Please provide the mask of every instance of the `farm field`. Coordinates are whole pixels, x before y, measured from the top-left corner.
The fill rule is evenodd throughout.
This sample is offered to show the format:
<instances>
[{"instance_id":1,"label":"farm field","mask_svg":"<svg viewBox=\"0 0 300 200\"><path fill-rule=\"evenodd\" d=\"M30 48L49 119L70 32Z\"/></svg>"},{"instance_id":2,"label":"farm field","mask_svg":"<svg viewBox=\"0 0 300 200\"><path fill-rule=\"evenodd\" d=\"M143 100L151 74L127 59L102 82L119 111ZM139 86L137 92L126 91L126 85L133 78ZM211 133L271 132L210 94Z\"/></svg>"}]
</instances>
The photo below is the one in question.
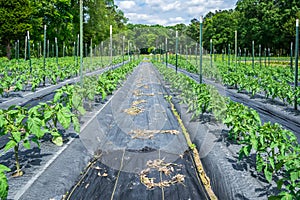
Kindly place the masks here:
<instances>
[{"instance_id":1,"label":"farm field","mask_svg":"<svg viewBox=\"0 0 300 200\"><path fill-rule=\"evenodd\" d=\"M186 1L182 0L173 1L99 0L88 1L60 0L9 0L0 3L0 200L138 200L142 199L183 200L266 200L300 200L300 106L299 33L300 1L233 0L229 1L201 0Z\"/></svg>"},{"instance_id":2,"label":"farm field","mask_svg":"<svg viewBox=\"0 0 300 200\"><path fill-rule=\"evenodd\" d=\"M239 138L246 140L244 133L232 132L230 122L224 122L228 127L221 122L222 110L230 109L221 98L216 109L197 111L196 107L192 108L190 103L185 102L189 97L188 93L181 94L181 87L192 87L186 83L193 84L193 80L184 75L180 75L177 82L172 82L176 76L175 70L171 68L165 68L164 64L154 62L157 68L147 60L136 62L135 67L124 83L104 101L93 103L87 98L86 113L79 118L82 125L79 135L75 134L72 128L68 131L63 131L63 147L56 147L51 141L51 136L47 136L41 141L40 148L34 147L30 150L20 149L20 163L25 174L19 178L9 178L10 189L8 197L21 199L58 198L63 195L65 199L92 198L123 198L124 196L132 198L187 198L197 196L201 199L212 199L215 195L230 198L232 194L239 197L265 199L264 193L276 195L276 175L269 184L270 177L264 177L265 173L255 172L252 156L239 161L237 157L239 153L240 145L247 144L245 141L240 143L234 135L240 133ZM198 173L202 170L195 162L197 155L193 153L196 148L201 158L202 166L208 175ZM7 152L4 159L13 164L12 152ZM49 186L49 190L42 190L46 181ZM207 185L203 184L203 179L211 182ZM294 135L291 142L298 143ZM191 189L184 193L186 185ZM210 90L212 96L216 94ZM215 194L208 193L213 190Z\"/></svg>"},{"instance_id":3,"label":"farm field","mask_svg":"<svg viewBox=\"0 0 300 200\"><path fill-rule=\"evenodd\" d=\"M297 116L299 116L299 111L294 110L293 106L295 101L294 97L298 97L298 90L294 91L292 83L293 81L293 77L288 68L282 68L282 66L278 66L264 69L261 70L259 66L255 66L255 70L252 70L251 65L247 66L242 65L237 67L238 72L234 72L235 68L234 66L228 67L222 63L214 63L212 68L209 67L209 58L205 63L203 71L204 77L204 83L211 85L217 88L220 94L229 98L236 102L242 103L258 111L263 121L266 122L270 121L274 123L277 122L295 133L299 139L299 120ZM182 58L181 62L178 63L179 71L187 75L197 81L199 81L199 71L195 62L190 62ZM175 61L170 59L170 67L174 68ZM298 98L297 103L299 106L299 98ZM231 73L226 73L228 69Z\"/></svg>"},{"instance_id":4,"label":"farm field","mask_svg":"<svg viewBox=\"0 0 300 200\"><path fill-rule=\"evenodd\" d=\"M25 125L15 124L15 129L24 129L29 131L25 135L21 135L20 139L5 135L1 137L1 141L2 163L14 170L16 169L13 152L7 150L11 148L8 144L13 142L18 142L19 149L14 151L18 153L18 162L20 166L19 173L25 174L19 178L13 178L9 179L9 184L12 184L10 188L16 188L11 190L7 198L20 199L23 194L34 182L49 166L53 161L58 162L57 157L69 146L76 147L77 142L71 143L79 135L75 134L80 132L80 125L87 121L94 115L93 108L97 108L105 102L106 97L110 95L119 82L135 64L126 64L129 66L122 66L120 70L120 65L111 66L87 75L84 81L85 85L92 80L98 81L98 88L93 82L94 87L83 91L75 85L79 80L78 78L69 83L61 83L61 85L56 85L57 88L48 88L40 93L29 94L23 106L24 107L16 107L24 113L17 113L19 116L23 114L27 121ZM2 118L11 115L10 112L14 109L15 105L11 105L8 109L1 109L1 121L5 125L12 122L8 121L8 118ZM69 164L72 169L70 173L80 173L81 168L79 167L75 170L73 164ZM84 168L84 157L78 157L78 164L83 163ZM86 101L85 105L77 101L79 98ZM39 130L44 132L39 132L40 135L33 131L34 127ZM70 172L67 171L62 172L66 175ZM12 170L12 176L19 176L14 174ZM98 102L93 102L95 97ZM55 189L55 181L50 184L53 184ZM71 107L75 113L71 113ZM114 76L114 78L109 79L107 78ZM33 114L34 110L39 111ZM75 151L73 156L76 157ZM73 163L73 159L69 160ZM40 194L39 195L35 198L39 198ZM20 189L21 185L23 189Z\"/></svg>"}]
</instances>

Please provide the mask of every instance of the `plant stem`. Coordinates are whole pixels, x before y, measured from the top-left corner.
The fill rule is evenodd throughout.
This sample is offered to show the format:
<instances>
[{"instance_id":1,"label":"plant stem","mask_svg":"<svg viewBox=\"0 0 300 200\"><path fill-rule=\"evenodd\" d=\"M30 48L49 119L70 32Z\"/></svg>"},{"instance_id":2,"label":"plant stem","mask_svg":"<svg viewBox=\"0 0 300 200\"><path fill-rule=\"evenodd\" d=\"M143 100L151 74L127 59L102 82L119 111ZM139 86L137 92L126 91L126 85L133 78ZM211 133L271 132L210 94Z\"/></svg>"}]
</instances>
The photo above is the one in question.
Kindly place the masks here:
<instances>
[{"instance_id":1,"label":"plant stem","mask_svg":"<svg viewBox=\"0 0 300 200\"><path fill-rule=\"evenodd\" d=\"M20 174L21 173L19 160L18 155L18 150L19 146L17 144L14 148L15 159L16 161L16 165L17 171L16 169L16 174Z\"/></svg>"}]
</instances>

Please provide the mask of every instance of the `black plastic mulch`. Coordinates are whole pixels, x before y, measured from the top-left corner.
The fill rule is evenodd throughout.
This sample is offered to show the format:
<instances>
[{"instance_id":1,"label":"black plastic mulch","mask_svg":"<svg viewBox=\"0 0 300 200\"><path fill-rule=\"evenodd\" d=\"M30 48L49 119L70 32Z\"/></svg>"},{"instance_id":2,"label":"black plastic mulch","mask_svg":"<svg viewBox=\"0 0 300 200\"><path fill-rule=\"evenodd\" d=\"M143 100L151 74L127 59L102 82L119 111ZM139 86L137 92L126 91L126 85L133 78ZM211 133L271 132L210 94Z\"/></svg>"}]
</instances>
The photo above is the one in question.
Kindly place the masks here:
<instances>
[{"instance_id":1,"label":"black plastic mulch","mask_svg":"<svg viewBox=\"0 0 300 200\"><path fill-rule=\"evenodd\" d=\"M172 113L169 105L165 99L166 92L160 82L155 71L150 63L143 62L135 71L118 93L114 96L109 104L100 112L98 116L80 135L81 139L90 152L101 152L101 156L88 168L69 191L69 196L65 199L175 199L208 199L206 192L198 177L192 158L183 135L176 119ZM149 171L148 178L156 178L152 181L156 183L172 178L176 175L184 175L184 181L171 184L169 186L161 187L147 188L142 182L140 178L142 171L148 168L147 162L157 160L162 160L166 163L171 163L173 170L169 176L154 169ZM153 135L148 138L149 135L143 135L143 131L157 131ZM129 114L126 109L134 108L137 113ZM161 133L166 130L171 130L177 134ZM131 132L140 130L142 135L135 135Z\"/></svg>"},{"instance_id":2,"label":"black plastic mulch","mask_svg":"<svg viewBox=\"0 0 300 200\"><path fill-rule=\"evenodd\" d=\"M157 199L208 199L207 195L198 178L190 152L186 152L183 156L172 162L175 166L176 171L168 176L163 174L161 180L161 174L159 171L155 170L149 173L149 178L154 178L154 182L159 182L162 180L167 180L178 173L185 175L184 182L171 185L163 188L157 187L149 189L141 183L139 174L123 171L123 168L127 168L132 167L133 169L137 166L141 166L141 162L145 162L149 159L155 159L153 156L145 155L144 159L136 159L133 157L128 158L128 156L126 151L123 157L127 157L126 162L125 160L121 169L121 162L120 157L125 152L119 151L120 152L110 153L104 157L108 156L112 159L119 161L119 169L115 169L103 164L104 161L100 158L89 168L81 179L81 182L76 187L72 188L69 199L79 200L88 199L141 199L150 199L148 200ZM157 157L159 156L158 150L156 151ZM115 158L111 155L114 154ZM145 168L147 168L145 163Z\"/></svg>"}]
</instances>

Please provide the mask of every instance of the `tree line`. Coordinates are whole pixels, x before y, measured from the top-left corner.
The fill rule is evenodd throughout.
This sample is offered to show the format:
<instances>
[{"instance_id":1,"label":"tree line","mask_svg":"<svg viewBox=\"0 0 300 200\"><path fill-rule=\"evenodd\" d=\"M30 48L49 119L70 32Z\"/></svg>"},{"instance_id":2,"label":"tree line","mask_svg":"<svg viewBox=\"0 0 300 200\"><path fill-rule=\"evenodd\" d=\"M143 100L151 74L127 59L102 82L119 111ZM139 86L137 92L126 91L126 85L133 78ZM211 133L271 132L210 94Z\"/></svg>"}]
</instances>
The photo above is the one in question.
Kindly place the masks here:
<instances>
[{"instance_id":1,"label":"tree line","mask_svg":"<svg viewBox=\"0 0 300 200\"><path fill-rule=\"evenodd\" d=\"M62 42L63 42L68 46L73 46L72 44L77 40L77 36L79 33L80 14L79 5L79 0L0 0L0 41L1 43L0 56L6 56L11 59L13 49L17 40L20 40L20 46L23 47L27 30L30 32L30 41L42 42L44 37L44 25L47 25L47 38L53 44L56 36L61 48ZM113 0L83 0L84 14L84 42L87 43L92 39L95 44L106 39L109 35L109 26L113 24L113 32L116 33L124 29L128 19L124 17L124 13L115 5Z\"/></svg>"},{"instance_id":2,"label":"tree line","mask_svg":"<svg viewBox=\"0 0 300 200\"><path fill-rule=\"evenodd\" d=\"M289 54L291 42L295 42L295 20L300 18L300 0L238 0L234 9L224 10L218 10L208 13L204 16L203 27L203 46L206 50L210 48L210 39L212 39L215 51L219 53L228 48L229 43L234 48L235 34L237 30L238 40L238 46L244 52L245 47L251 53L252 41L255 41L255 52L258 52L258 45L262 45L262 50L270 48L272 53L283 55ZM37 42L43 42L43 26L47 24L47 38L53 43L56 36L61 48L63 42L72 49L73 43L77 40L77 36L79 32L79 0L10 0L8 1L0 0L0 39L1 45L0 52L0 56L4 56L11 57L16 40L20 40L20 46L24 47L24 43L26 31L30 31L30 40ZM134 24L127 24L128 19L124 17L124 13L115 5L113 0L83 0L84 6L84 43L89 43L92 38L93 44L98 44L109 37L109 26L113 24L113 33L116 34L126 30L126 38L131 40L138 47L149 47L164 43L164 37L174 37L176 29L180 35L184 35L199 43L199 19L191 19L190 24L177 24L173 26L150 25ZM169 43L175 43L171 39Z\"/></svg>"},{"instance_id":3,"label":"tree line","mask_svg":"<svg viewBox=\"0 0 300 200\"><path fill-rule=\"evenodd\" d=\"M252 41L254 41L257 51L259 43L262 47L262 49L269 48L276 54L289 54L291 42L295 43L295 20L300 18L300 0L238 0L235 9L225 10L218 10L214 12L210 12L204 17L203 28L203 47L209 50L210 40L212 38L215 49L220 53L227 48L230 43L234 48L235 34L235 29L238 34L238 47L252 49ZM199 42L199 19L192 19L190 24L185 28L186 34Z\"/></svg>"},{"instance_id":4,"label":"tree line","mask_svg":"<svg viewBox=\"0 0 300 200\"><path fill-rule=\"evenodd\" d=\"M275 54L286 55L290 53L290 48L291 42L295 43L295 23L296 19L300 19L300 0L238 0L234 9L224 10L218 10L205 14L203 22L203 47L208 50L210 49L210 39L212 39L214 48L217 53L222 53L226 48L228 53L228 45L231 44L231 50L233 53L235 40L235 31L237 31L238 39L238 46L244 55L244 49L251 53L252 41L255 41L255 52L258 52L258 45L260 44L262 49L262 53L264 53L264 49L269 49ZM188 25L182 24L177 24L173 26L164 27L159 25L153 25L149 26L143 25L128 25L129 29L133 30L142 26L146 31L148 26L156 29L160 28L166 32L158 34L162 36L170 35L167 30L177 30L179 34L188 36L196 42L199 43L200 24L199 19L193 18ZM143 33L152 37L155 38L153 34L147 33ZM139 35L139 38L145 38L145 35ZM293 44L294 49L295 44Z\"/></svg>"}]
</instances>

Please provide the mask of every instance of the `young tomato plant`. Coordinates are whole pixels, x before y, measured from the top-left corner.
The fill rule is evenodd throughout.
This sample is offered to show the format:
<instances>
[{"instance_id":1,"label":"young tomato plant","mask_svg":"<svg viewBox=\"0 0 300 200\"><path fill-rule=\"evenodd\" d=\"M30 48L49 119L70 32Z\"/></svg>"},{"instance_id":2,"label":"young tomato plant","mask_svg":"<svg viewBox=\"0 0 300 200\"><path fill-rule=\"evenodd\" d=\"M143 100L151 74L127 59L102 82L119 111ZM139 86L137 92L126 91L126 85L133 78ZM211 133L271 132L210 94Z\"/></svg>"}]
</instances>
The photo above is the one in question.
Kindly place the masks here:
<instances>
[{"instance_id":1,"label":"young tomato plant","mask_svg":"<svg viewBox=\"0 0 300 200\"><path fill-rule=\"evenodd\" d=\"M1 135L5 135L8 134L9 136L9 141L5 146L5 151L9 151L7 150L12 149L14 150L15 159L16 163L16 171L13 176L22 176L23 172L21 171L18 154L19 152L19 146L22 141L25 148L28 148L29 138L29 133L25 124L24 121L27 116L27 109L19 106L12 106L5 110L1 110L0 113L0 119Z\"/></svg>"},{"instance_id":2,"label":"young tomato plant","mask_svg":"<svg viewBox=\"0 0 300 200\"><path fill-rule=\"evenodd\" d=\"M278 158L280 156L286 156L291 153L294 147L298 145L297 139L295 135L291 132L287 130L282 129L282 127L278 124L265 123L264 125L259 128L258 134L259 136L257 141L257 145L254 146L257 153L257 169L259 172L263 170L266 178L270 182L272 178L272 174L280 170L283 165L283 161Z\"/></svg>"},{"instance_id":3,"label":"young tomato plant","mask_svg":"<svg viewBox=\"0 0 300 200\"><path fill-rule=\"evenodd\" d=\"M239 143L243 143L249 136L246 134L250 133L255 132L260 125L261 125L261 121L259 116L257 112L256 111L241 104L230 101L230 102L227 106L226 114L225 118L222 122L229 127L230 127L229 133L229 137L230 139L234 139L235 141L239 140Z\"/></svg>"}]
</instances>

